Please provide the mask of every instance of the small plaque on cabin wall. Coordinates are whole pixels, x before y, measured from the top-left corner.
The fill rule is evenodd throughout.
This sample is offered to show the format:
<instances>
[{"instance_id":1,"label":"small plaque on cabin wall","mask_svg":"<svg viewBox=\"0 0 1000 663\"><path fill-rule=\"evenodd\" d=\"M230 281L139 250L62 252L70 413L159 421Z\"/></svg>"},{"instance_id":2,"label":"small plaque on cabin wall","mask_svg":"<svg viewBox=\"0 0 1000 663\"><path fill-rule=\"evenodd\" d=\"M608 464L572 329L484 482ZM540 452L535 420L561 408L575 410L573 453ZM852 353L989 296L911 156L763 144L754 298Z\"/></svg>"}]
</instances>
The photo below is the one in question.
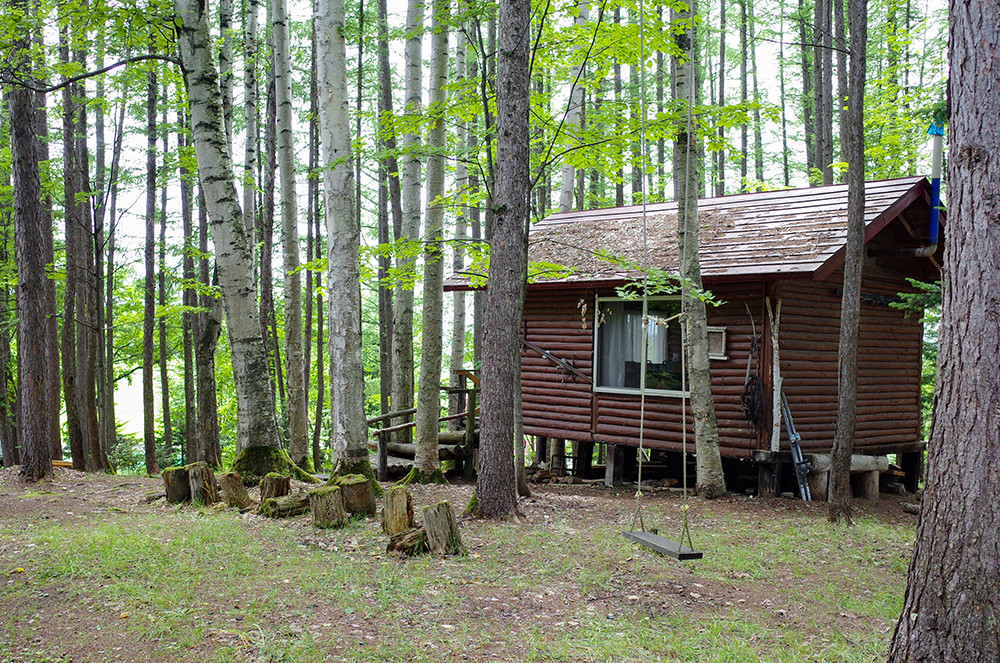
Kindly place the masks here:
<instances>
[{"instance_id":1,"label":"small plaque on cabin wall","mask_svg":"<svg viewBox=\"0 0 1000 663\"><path fill-rule=\"evenodd\" d=\"M715 360L727 360L726 347L726 327L715 327L711 326L707 328L708 336L709 358Z\"/></svg>"}]
</instances>

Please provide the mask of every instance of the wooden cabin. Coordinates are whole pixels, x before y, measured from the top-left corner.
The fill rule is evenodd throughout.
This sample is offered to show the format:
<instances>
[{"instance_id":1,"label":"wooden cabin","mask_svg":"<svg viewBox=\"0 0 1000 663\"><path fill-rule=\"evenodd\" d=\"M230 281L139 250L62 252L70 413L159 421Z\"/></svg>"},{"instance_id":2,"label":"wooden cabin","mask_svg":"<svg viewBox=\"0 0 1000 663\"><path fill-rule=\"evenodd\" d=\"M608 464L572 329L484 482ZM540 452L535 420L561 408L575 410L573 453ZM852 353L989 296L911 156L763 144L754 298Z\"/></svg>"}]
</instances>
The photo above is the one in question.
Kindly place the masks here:
<instances>
[{"instance_id":1,"label":"wooden cabin","mask_svg":"<svg viewBox=\"0 0 1000 663\"><path fill-rule=\"evenodd\" d=\"M680 306L677 294L649 296L649 346L645 363L641 356L642 301L623 299L619 289L642 278L636 264L676 273L678 256L676 203L657 203L645 207L646 248L643 243L644 208L636 206L555 214L532 226L528 260L543 267L527 287L522 329L523 424L525 433L546 440L569 440L586 450L601 442L617 453L640 444L640 374L645 364L646 382L643 446L678 465L682 443L681 335L675 316ZM701 268L704 285L721 304L708 309L712 382L721 449L730 479L754 474L751 462L770 459L774 339L768 322L767 301L778 311L780 372L792 416L806 453L829 453L833 442L837 415L839 322L847 210L846 184L708 198L699 202ZM922 176L866 183L866 241L858 363L858 411L855 454L908 454L909 472L914 475L922 446L920 391L923 328L919 318L888 306L903 292L914 292L906 277L927 281L939 280L942 247L929 246L930 183ZM762 383L759 426L749 422L742 399L749 374ZM687 450L693 451L693 432L688 415ZM787 434L783 425L781 448L787 450ZM624 462L635 463L633 451Z\"/></svg>"}]
</instances>

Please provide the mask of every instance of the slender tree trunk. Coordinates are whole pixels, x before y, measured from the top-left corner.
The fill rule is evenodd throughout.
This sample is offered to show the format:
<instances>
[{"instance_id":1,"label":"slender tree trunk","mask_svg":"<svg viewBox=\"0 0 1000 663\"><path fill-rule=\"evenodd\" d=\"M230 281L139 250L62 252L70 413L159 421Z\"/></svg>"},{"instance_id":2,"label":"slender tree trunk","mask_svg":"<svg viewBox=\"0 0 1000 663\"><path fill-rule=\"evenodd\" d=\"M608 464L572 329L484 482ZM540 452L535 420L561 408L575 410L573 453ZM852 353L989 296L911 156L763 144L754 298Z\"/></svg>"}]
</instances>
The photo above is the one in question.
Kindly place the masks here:
<instances>
[{"instance_id":1,"label":"slender tree trunk","mask_svg":"<svg viewBox=\"0 0 1000 663\"><path fill-rule=\"evenodd\" d=\"M704 497L712 498L725 493L725 481L722 469L714 404L712 398L708 355L707 314L704 301L691 293L702 289L699 257L697 175L698 138L694 130L691 110L695 100L694 88L698 86L694 56L694 30L691 12L680 12L677 17L689 26L676 37L677 46L684 55L684 59L678 59L676 67L676 99L685 106L675 145L675 174L679 184L678 207L679 249L682 285L682 309L686 315L688 358L687 364L690 386L691 411L694 419L698 493Z\"/></svg>"},{"instance_id":2,"label":"slender tree trunk","mask_svg":"<svg viewBox=\"0 0 1000 663\"><path fill-rule=\"evenodd\" d=\"M817 168L816 145L816 130L813 109L814 104L813 89L812 58L807 26L809 14L804 0L798 0L798 7L796 17L799 29L798 34L800 46L800 59L802 86L801 102L803 110L803 118L806 164L806 174L812 183L813 169Z\"/></svg>"},{"instance_id":3,"label":"slender tree trunk","mask_svg":"<svg viewBox=\"0 0 1000 663\"><path fill-rule=\"evenodd\" d=\"M423 301L421 336L421 356L416 417L416 449L413 467L414 477L421 482L440 478L440 464L438 450L443 323L443 282L444 278L443 243L444 207L437 201L444 195L445 147L446 143L444 118L449 56L448 42L449 0L435 0L432 7L432 34L429 97L431 120L427 141L429 152L427 160L427 199L424 257Z\"/></svg>"},{"instance_id":4,"label":"slender tree trunk","mask_svg":"<svg viewBox=\"0 0 1000 663\"><path fill-rule=\"evenodd\" d=\"M741 103L745 106L748 101L748 82L749 78L748 71L748 54L749 50L748 35L748 19L747 4L749 0L740 0L740 34L741 52L740 67ZM740 162L741 190L745 190L748 173L748 124L744 121L741 125L741 151Z\"/></svg>"},{"instance_id":5,"label":"slender tree trunk","mask_svg":"<svg viewBox=\"0 0 1000 663\"><path fill-rule=\"evenodd\" d=\"M182 297L184 308L182 316L182 333L184 377L185 430L184 462L189 463L203 459L198 442L198 425L197 394L195 377L194 336L194 309L198 304L196 291L192 286L196 277L195 273L193 251L197 246L193 221L193 197L189 169L182 164L179 171L180 187L180 200L184 241L184 255L182 265L183 278L186 284ZM178 143L178 153L184 156L188 149L184 131L179 130L177 135ZM187 127L187 118L183 112L178 111L177 124L178 128Z\"/></svg>"},{"instance_id":6,"label":"slender tree trunk","mask_svg":"<svg viewBox=\"0 0 1000 663\"><path fill-rule=\"evenodd\" d=\"M309 458L308 417L303 365L302 302L299 249L299 240L295 180L295 160L292 117L291 62L288 22L285 0L272 0L273 25L277 136L277 156L280 178L280 199L284 280L284 312L286 373L287 379L287 426L290 458L298 465L303 465Z\"/></svg>"},{"instance_id":7,"label":"slender tree trunk","mask_svg":"<svg viewBox=\"0 0 1000 663\"><path fill-rule=\"evenodd\" d=\"M222 302L217 298L204 294L199 297L201 311L193 322L193 338L195 345L195 365L197 388L197 440L194 444L194 454L189 456L189 462L203 460L215 468L221 464L221 446L219 435L217 392L214 356L221 333L222 313ZM208 256L209 244L209 222L204 193L199 185L199 215L198 234L199 250L202 257L199 262L199 279L204 287L218 286L218 279L213 277Z\"/></svg>"},{"instance_id":8,"label":"slender tree trunk","mask_svg":"<svg viewBox=\"0 0 1000 663\"><path fill-rule=\"evenodd\" d=\"M258 226L257 213L257 194L256 185L258 181L259 162L259 122L258 101L259 95L257 74L259 45L258 38L258 22L259 0L247 0L244 36L244 81L246 137L244 148L243 203L244 225L251 237ZM249 244L255 245L256 237Z\"/></svg>"},{"instance_id":9,"label":"slender tree trunk","mask_svg":"<svg viewBox=\"0 0 1000 663\"><path fill-rule=\"evenodd\" d=\"M285 394L276 323L273 287L273 273L274 219L275 209L277 158L276 88L273 73L274 69L272 60L272 77L268 88L265 127L266 169L263 177L264 187L262 222L260 233L261 252L260 265L260 333L269 359L269 375L272 392L277 394L277 405L284 412Z\"/></svg>"},{"instance_id":10,"label":"slender tree trunk","mask_svg":"<svg viewBox=\"0 0 1000 663\"><path fill-rule=\"evenodd\" d=\"M530 192L528 119L530 2L526 0L501 0L499 7L499 38L497 83L497 174L494 190L494 213L491 237L491 254L483 336L481 455L476 490L480 515L490 518L506 518L516 510L515 476L513 460L514 427L520 357L519 330L523 304L523 285L526 274L528 197Z\"/></svg>"},{"instance_id":11,"label":"slender tree trunk","mask_svg":"<svg viewBox=\"0 0 1000 663\"><path fill-rule=\"evenodd\" d=\"M157 300L161 311L165 310L167 305L166 290L166 241L167 219L167 155L169 151L167 125L167 112L164 106L161 117L162 122L163 152L162 172L163 180L160 190L160 229L158 245L157 288ZM160 392L164 442L164 454L169 463L173 453L173 431L170 407L170 389L167 358L168 352L167 327L166 316L161 314L158 320L158 353L160 380ZM168 98L168 90L165 84L162 90L162 97L165 103Z\"/></svg>"},{"instance_id":12,"label":"slender tree trunk","mask_svg":"<svg viewBox=\"0 0 1000 663\"><path fill-rule=\"evenodd\" d=\"M726 84L726 33L727 29L726 0L720 0L720 21L719 56L718 107L724 107L726 102L725 88ZM725 171L726 157L725 150L721 148L716 152L717 175L714 196L725 196ZM721 122L717 128L720 144L724 144L725 138L725 127Z\"/></svg>"},{"instance_id":13,"label":"slender tree trunk","mask_svg":"<svg viewBox=\"0 0 1000 663\"><path fill-rule=\"evenodd\" d=\"M748 21L750 64L752 76L753 99L756 105L753 111L754 131L754 167L755 179L759 182L764 182L764 176L762 130L760 106L761 101L758 83L758 73L756 51L756 25L753 0L747 0Z\"/></svg>"},{"instance_id":14,"label":"slender tree trunk","mask_svg":"<svg viewBox=\"0 0 1000 663\"><path fill-rule=\"evenodd\" d=\"M155 261L156 183L157 80L155 70L151 68L147 76L146 134L147 138L145 234L144 265L145 269L142 362L143 416L144 447L146 471L150 476L159 472L155 440L153 365L154 349Z\"/></svg>"},{"instance_id":15,"label":"slender tree trunk","mask_svg":"<svg viewBox=\"0 0 1000 663\"><path fill-rule=\"evenodd\" d=\"M107 375L106 380L109 397L102 422L107 428L107 442L104 450L106 454L117 441L115 406L115 390L116 384L114 344L115 344L114 324L115 318L115 256L117 232L117 216L118 178L125 123L127 104L124 98L120 101L115 144L110 175L110 201L108 209L108 230L106 244L106 270L105 289L103 295L105 301L103 322L105 334L103 351L105 355L104 367Z\"/></svg>"},{"instance_id":16,"label":"slender tree trunk","mask_svg":"<svg viewBox=\"0 0 1000 663\"><path fill-rule=\"evenodd\" d=\"M783 184L786 188L790 186L790 172L787 121L787 107L786 86L784 42L779 44L779 94L781 101L780 121L781 125L782 164ZM783 35L785 28L784 20L785 16L784 0L780 1L779 8L780 24L779 33Z\"/></svg>"},{"instance_id":17,"label":"slender tree trunk","mask_svg":"<svg viewBox=\"0 0 1000 663\"><path fill-rule=\"evenodd\" d=\"M392 290L386 281L391 265L391 257L383 251L378 257L379 345L380 415L385 415L391 411L390 398L392 387L392 344L394 323ZM390 197L393 204L393 213L400 209L398 166L392 152L395 148L395 138L390 127L380 122L380 133L379 146L383 153L379 163L378 241L380 246L388 247L391 241L390 228ZM378 0L379 115L381 119L392 117L392 85L389 65L387 0ZM398 237L401 223L401 210L394 220Z\"/></svg>"},{"instance_id":18,"label":"slender tree trunk","mask_svg":"<svg viewBox=\"0 0 1000 663\"><path fill-rule=\"evenodd\" d=\"M944 260L937 388L921 512L902 611L889 649L889 663L1000 660L1000 607L997 580L1000 574L1000 502L996 488L1000 447L1000 327L997 323L997 294L1000 289L1000 270L996 269L1000 246L1000 138L996 125L1000 101L1000 4L986 0L950 3L949 60L949 92L948 227ZM854 35L856 16L863 17L863 3L849 3L850 32Z\"/></svg>"},{"instance_id":19,"label":"slender tree trunk","mask_svg":"<svg viewBox=\"0 0 1000 663\"><path fill-rule=\"evenodd\" d=\"M828 185L833 183L833 173L832 169L833 155L832 121L833 107L832 80L832 50L833 40L831 0L815 0L813 40L815 45L813 67L814 79L813 88L816 129L816 165L822 173L822 184Z\"/></svg>"},{"instance_id":20,"label":"slender tree trunk","mask_svg":"<svg viewBox=\"0 0 1000 663\"><path fill-rule=\"evenodd\" d=\"M837 426L833 445L830 476L829 517L831 521L851 522L850 458L853 450L857 407L857 350L860 319L862 268L864 260L865 194L863 108L866 68L867 28L867 11L865 3L852 0L850 35L850 76L846 122L853 130L844 132L845 143L842 147L848 166L848 222L845 254L838 361L839 371Z\"/></svg>"},{"instance_id":21,"label":"slender tree trunk","mask_svg":"<svg viewBox=\"0 0 1000 663\"><path fill-rule=\"evenodd\" d=\"M394 412L413 407L414 376L413 345L413 288L401 285L396 288L393 335L391 408ZM411 129L404 133L401 144L404 152L401 182L402 224L396 243L416 241L419 232L421 209L421 164L419 155L420 133ZM409 0L406 21L405 68L405 84L406 96L404 112L408 124L418 122L421 105L421 73L422 65L421 44L423 29L423 4L418 0ZM397 256L396 264L399 271L406 274L415 270L415 257ZM397 439L401 442L408 442L410 438L409 430L399 432Z\"/></svg>"},{"instance_id":22,"label":"slender tree trunk","mask_svg":"<svg viewBox=\"0 0 1000 663\"><path fill-rule=\"evenodd\" d=\"M211 218L218 273L226 315L237 402L237 438L239 447L278 447L279 439L274 414L274 400L267 381L267 360L259 334L260 326L252 275L252 255L237 198L234 173L222 124L221 94L217 86L218 76L212 61L211 42L207 26L206 6L193 0L176 0L175 8L181 20L179 41L193 130L193 138L206 205Z\"/></svg>"},{"instance_id":23,"label":"slender tree trunk","mask_svg":"<svg viewBox=\"0 0 1000 663\"><path fill-rule=\"evenodd\" d=\"M621 112L623 101L623 94L621 64L617 57L615 58L613 67L614 75L614 90L615 108L619 110L616 125L622 127L621 116ZM620 207L624 205L624 169L620 165L616 174L616 188L615 205ZM616 5L614 11L614 21L616 26L622 26L620 6ZM621 133L621 128L617 130Z\"/></svg>"},{"instance_id":24,"label":"slender tree trunk","mask_svg":"<svg viewBox=\"0 0 1000 663\"><path fill-rule=\"evenodd\" d=\"M583 126L584 93L582 77L586 65L582 58L587 49L581 45L577 45L574 49L574 57L580 60L571 73L571 84L567 110L565 116L565 125L567 132L567 142L571 145L579 142L577 135ZM562 168L562 179L560 193L559 212L570 212L574 207L574 200L575 168L567 157ZM576 5L577 14L575 19L575 23L578 31L582 32L589 20L589 0L579 0Z\"/></svg>"},{"instance_id":25,"label":"slender tree trunk","mask_svg":"<svg viewBox=\"0 0 1000 663\"><path fill-rule=\"evenodd\" d=\"M314 21L311 27L311 38L312 50L311 59L308 169L310 176L307 181L307 237L306 260L311 263L320 256L319 245L320 231L318 218L319 194L318 165L319 134L318 117L318 66L316 58L316 30ZM311 354L313 338L313 328L314 294L321 285L321 277L311 268L306 271L306 288L305 297L306 307L304 331L304 389L307 401L310 393L311 371ZM317 426L313 431L311 447L314 471L321 471L323 458ZM317 391L316 422L321 420L323 388L321 384ZM323 369L322 354L322 341L319 341L317 371L320 375ZM322 308L320 304L316 309L322 329Z\"/></svg>"},{"instance_id":26,"label":"slender tree trunk","mask_svg":"<svg viewBox=\"0 0 1000 663\"><path fill-rule=\"evenodd\" d=\"M847 52L848 47L845 32L844 0L833 0L833 8L835 39L837 49L837 97L836 104L840 133L840 161L847 162L846 156L849 151L847 144L850 139L849 135L854 127L849 125L847 116L849 115ZM846 172L840 175L845 182L850 177Z\"/></svg>"},{"instance_id":27,"label":"slender tree trunk","mask_svg":"<svg viewBox=\"0 0 1000 663\"><path fill-rule=\"evenodd\" d=\"M219 80L222 96L223 122L227 142L231 151L233 132L233 93L234 83L233 60L233 24L233 9L232 0L219 0L219 27L221 35L221 43L219 51Z\"/></svg>"},{"instance_id":28,"label":"slender tree trunk","mask_svg":"<svg viewBox=\"0 0 1000 663\"><path fill-rule=\"evenodd\" d=\"M331 437L335 472L362 472L367 476L373 476L367 450L367 427L364 408L364 379L361 353L360 284L358 256L360 228L355 214L351 148L350 117L347 92L346 49L344 38L345 8L343 0L320 0L316 14L318 71L323 85L319 88L320 126L323 163L334 164L324 172L328 248L327 288L329 293L330 404L332 417Z\"/></svg>"},{"instance_id":29,"label":"slender tree trunk","mask_svg":"<svg viewBox=\"0 0 1000 663\"><path fill-rule=\"evenodd\" d=\"M453 390L458 387L461 381L458 372L464 368L466 319L466 299L464 291L454 291L453 296L453 309L449 368L450 368L449 384ZM464 271L465 242L467 235L467 224L468 206L460 204L457 209L452 260L452 274L458 274ZM455 165L455 186L458 191L466 194L468 185L468 168L465 155L468 138L467 123L463 120L456 125L455 134L459 155ZM466 77L466 37L464 31L460 25L456 33L456 81L460 87L468 84ZM458 414L461 410L461 399L457 393L450 394L448 411L450 415ZM459 430L459 422L455 420L449 425L450 430ZM465 9L460 3L459 12Z\"/></svg>"}]
</instances>

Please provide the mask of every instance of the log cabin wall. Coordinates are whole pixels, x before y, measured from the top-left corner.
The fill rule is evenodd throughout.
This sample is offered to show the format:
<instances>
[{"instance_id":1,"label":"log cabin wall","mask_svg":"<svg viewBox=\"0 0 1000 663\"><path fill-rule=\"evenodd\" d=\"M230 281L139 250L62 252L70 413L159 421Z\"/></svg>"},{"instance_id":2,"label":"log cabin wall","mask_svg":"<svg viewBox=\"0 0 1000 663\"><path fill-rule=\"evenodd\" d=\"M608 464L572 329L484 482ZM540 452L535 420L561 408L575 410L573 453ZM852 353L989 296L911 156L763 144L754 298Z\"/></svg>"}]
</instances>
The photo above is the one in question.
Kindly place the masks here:
<instances>
[{"instance_id":1,"label":"log cabin wall","mask_svg":"<svg viewBox=\"0 0 1000 663\"><path fill-rule=\"evenodd\" d=\"M525 433L560 439L639 445L640 395L594 392L592 384L531 347L522 346L522 403ZM715 401L722 454L747 458L757 446L755 431L749 425L740 405L751 345L752 327L747 309L752 312L758 336L763 332L763 284L739 284L713 288L716 299L725 303L709 310L709 325L726 328L726 359L711 360L713 397ZM566 362L593 380L594 314L596 296L615 296L612 289L528 289L521 335L531 344ZM678 451L682 449L682 422L681 399L675 396L647 395L642 441L645 447ZM693 427L688 409L688 450L694 446ZM759 371L759 357L753 364L754 373Z\"/></svg>"},{"instance_id":2,"label":"log cabin wall","mask_svg":"<svg viewBox=\"0 0 1000 663\"><path fill-rule=\"evenodd\" d=\"M805 451L826 452L831 448L835 434L837 409L840 290L843 274L839 271L824 281L784 281L778 291L782 299L780 333L781 369L790 409ZM922 325L917 317L863 297L858 350L858 400L855 450L863 454L865 447L912 443L920 439L920 397ZM883 275L863 278L862 293L889 297L912 289L902 279ZM783 447L788 441L783 427Z\"/></svg>"}]
</instances>

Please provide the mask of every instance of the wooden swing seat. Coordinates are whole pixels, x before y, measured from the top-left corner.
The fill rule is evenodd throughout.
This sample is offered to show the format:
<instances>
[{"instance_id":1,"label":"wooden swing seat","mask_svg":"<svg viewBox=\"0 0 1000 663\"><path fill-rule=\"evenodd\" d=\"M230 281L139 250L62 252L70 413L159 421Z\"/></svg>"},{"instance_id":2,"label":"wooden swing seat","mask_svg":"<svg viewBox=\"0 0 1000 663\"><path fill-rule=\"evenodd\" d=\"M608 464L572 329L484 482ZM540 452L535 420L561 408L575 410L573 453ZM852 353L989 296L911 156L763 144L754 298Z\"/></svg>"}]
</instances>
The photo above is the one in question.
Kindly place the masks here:
<instances>
[{"instance_id":1,"label":"wooden swing seat","mask_svg":"<svg viewBox=\"0 0 1000 663\"><path fill-rule=\"evenodd\" d=\"M702 552L650 532L634 531L626 531L621 534L628 539L650 549L678 560L687 560L700 559L704 556Z\"/></svg>"}]
</instances>

